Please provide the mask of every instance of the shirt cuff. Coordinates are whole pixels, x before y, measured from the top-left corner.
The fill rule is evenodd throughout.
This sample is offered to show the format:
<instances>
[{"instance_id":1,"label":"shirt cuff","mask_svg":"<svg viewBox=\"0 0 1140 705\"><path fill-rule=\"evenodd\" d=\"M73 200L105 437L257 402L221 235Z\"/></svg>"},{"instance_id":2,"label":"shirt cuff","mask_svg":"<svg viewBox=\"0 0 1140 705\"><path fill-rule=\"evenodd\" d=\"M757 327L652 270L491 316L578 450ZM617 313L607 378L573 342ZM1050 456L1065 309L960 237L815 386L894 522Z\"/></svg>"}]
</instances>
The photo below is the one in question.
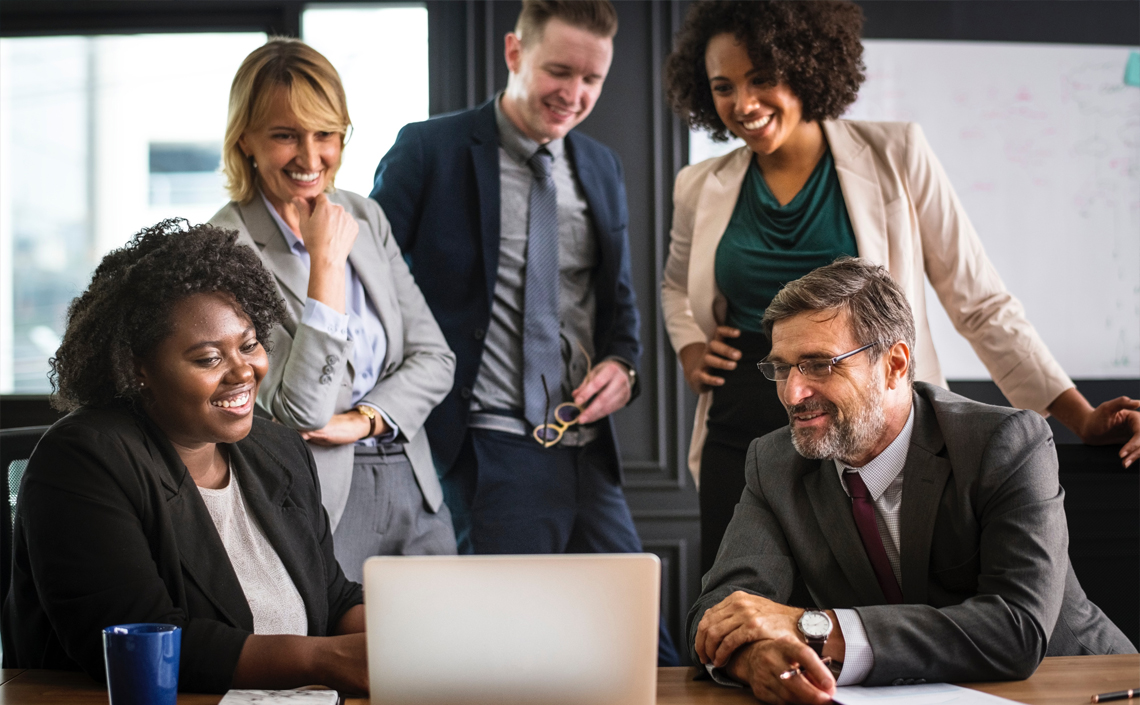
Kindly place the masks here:
<instances>
[{"instance_id":1,"label":"shirt cuff","mask_svg":"<svg viewBox=\"0 0 1140 705\"><path fill-rule=\"evenodd\" d=\"M845 644L845 651L842 669L837 680L837 686L857 685L863 682L874 666L874 656L861 617L854 609L834 609Z\"/></svg>"},{"instance_id":2,"label":"shirt cuff","mask_svg":"<svg viewBox=\"0 0 1140 705\"><path fill-rule=\"evenodd\" d=\"M716 668L711 664L705 664L706 671L713 680L720 685L739 688L743 687L742 684L730 678L723 668Z\"/></svg>"},{"instance_id":3,"label":"shirt cuff","mask_svg":"<svg viewBox=\"0 0 1140 705\"><path fill-rule=\"evenodd\" d=\"M356 406L367 406L373 409L378 413L388 426L390 430L376 437L376 440L380 442L391 442L395 441L399 434L399 428L387 413L378 407L367 402L359 402Z\"/></svg>"},{"instance_id":4,"label":"shirt cuff","mask_svg":"<svg viewBox=\"0 0 1140 705\"><path fill-rule=\"evenodd\" d=\"M307 298L301 321L301 323L328 334L342 341L348 341L348 328L349 316L338 312L321 302L311 298Z\"/></svg>"}]
</instances>

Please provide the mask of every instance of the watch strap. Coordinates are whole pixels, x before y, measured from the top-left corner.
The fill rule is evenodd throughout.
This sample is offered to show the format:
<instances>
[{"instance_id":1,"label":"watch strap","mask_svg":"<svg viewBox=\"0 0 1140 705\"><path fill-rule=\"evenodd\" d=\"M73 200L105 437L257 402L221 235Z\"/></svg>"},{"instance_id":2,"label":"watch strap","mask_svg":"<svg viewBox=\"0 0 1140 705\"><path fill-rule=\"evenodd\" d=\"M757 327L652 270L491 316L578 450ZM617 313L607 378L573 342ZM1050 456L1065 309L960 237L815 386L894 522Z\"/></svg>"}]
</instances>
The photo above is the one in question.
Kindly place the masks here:
<instances>
[{"instance_id":1,"label":"watch strap","mask_svg":"<svg viewBox=\"0 0 1140 705\"><path fill-rule=\"evenodd\" d=\"M826 636L822 638L814 637L807 637L805 636L807 644L815 651L818 656L823 657L823 650L827 640Z\"/></svg>"}]
</instances>

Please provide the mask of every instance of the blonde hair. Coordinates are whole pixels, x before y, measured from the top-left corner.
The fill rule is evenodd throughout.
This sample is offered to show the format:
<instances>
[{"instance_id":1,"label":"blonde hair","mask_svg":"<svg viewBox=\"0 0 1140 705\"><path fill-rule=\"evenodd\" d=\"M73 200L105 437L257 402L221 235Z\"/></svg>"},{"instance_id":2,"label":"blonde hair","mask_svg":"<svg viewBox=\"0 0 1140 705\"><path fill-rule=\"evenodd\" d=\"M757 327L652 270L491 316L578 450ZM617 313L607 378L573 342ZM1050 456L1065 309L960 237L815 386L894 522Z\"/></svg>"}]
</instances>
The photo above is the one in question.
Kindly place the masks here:
<instances>
[{"instance_id":1,"label":"blonde hair","mask_svg":"<svg viewBox=\"0 0 1140 705\"><path fill-rule=\"evenodd\" d=\"M350 123L344 90L337 71L324 56L300 40L286 37L274 37L245 57L234 78L230 93L227 125L222 152L222 169L226 179L226 188L233 201L248 203L257 192L256 170L251 159L242 152L239 141L243 133L266 123L270 118L269 111L274 89L280 87L287 89L289 106L306 130L340 133L342 150ZM335 175L335 169L329 176L328 190L332 191Z\"/></svg>"}]
</instances>

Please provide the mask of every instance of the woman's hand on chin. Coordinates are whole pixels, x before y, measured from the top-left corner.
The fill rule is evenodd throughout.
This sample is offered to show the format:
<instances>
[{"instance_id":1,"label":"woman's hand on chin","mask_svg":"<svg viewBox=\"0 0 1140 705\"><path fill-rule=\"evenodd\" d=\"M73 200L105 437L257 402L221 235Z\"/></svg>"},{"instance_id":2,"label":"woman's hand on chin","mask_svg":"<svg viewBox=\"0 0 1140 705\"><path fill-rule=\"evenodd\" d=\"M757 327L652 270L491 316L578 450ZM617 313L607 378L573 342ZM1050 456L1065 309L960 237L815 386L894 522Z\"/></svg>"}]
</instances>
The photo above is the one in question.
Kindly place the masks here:
<instances>
[{"instance_id":1,"label":"woman's hand on chin","mask_svg":"<svg viewBox=\"0 0 1140 705\"><path fill-rule=\"evenodd\" d=\"M327 446L334 446L354 443L364 438L368 435L370 427L369 419L355 410L332 416L326 426L318 430L301 432L302 438L316 445ZM382 416L376 415L376 435L381 435L390 429Z\"/></svg>"}]
</instances>

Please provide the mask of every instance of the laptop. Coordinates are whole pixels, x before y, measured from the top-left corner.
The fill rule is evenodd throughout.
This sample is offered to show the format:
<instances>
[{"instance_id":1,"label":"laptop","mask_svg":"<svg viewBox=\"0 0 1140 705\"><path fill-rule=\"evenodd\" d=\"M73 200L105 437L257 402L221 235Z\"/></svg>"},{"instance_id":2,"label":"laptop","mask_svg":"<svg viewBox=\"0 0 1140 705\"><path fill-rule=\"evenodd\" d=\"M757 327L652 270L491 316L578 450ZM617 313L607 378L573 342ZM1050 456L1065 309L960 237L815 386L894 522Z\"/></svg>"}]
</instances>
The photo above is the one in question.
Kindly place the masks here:
<instances>
[{"instance_id":1,"label":"laptop","mask_svg":"<svg viewBox=\"0 0 1140 705\"><path fill-rule=\"evenodd\" d=\"M554 705L652 705L656 700L660 561L654 554L596 554L584 555L371 557L363 565L371 705L511 705L530 702Z\"/></svg>"}]
</instances>

